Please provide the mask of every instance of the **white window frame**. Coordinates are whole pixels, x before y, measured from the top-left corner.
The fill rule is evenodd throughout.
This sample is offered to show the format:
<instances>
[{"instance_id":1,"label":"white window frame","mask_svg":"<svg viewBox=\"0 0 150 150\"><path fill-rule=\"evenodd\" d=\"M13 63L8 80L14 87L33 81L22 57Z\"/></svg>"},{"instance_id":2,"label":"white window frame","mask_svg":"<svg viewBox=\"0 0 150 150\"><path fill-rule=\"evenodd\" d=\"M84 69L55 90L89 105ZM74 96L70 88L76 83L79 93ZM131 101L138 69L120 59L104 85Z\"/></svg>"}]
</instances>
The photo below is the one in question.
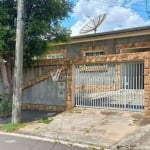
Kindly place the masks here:
<instances>
[{"instance_id":1,"label":"white window frame","mask_svg":"<svg viewBox=\"0 0 150 150\"><path fill-rule=\"evenodd\" d=\"M48 59L63 59L64 57L63 53L53 53L51 54L47 54L46 57Z\"/></svg>"},{"instance_id":2,"label":"white window frame","mask_svg":"<svg viewBox=\"0 0 150 150\"><path fill-rule=\"evenodd\" d=\"M104 55L104 54L104 50L95 50L93 51L85 51L83 52L83 56L86 57L86 56L89 57L99 56ZM89 53L94 54L92 56L88 56L85 54ZM103 53L103 54L98 54L98 55L95 53Z\"/></svg>"}]
</instances>

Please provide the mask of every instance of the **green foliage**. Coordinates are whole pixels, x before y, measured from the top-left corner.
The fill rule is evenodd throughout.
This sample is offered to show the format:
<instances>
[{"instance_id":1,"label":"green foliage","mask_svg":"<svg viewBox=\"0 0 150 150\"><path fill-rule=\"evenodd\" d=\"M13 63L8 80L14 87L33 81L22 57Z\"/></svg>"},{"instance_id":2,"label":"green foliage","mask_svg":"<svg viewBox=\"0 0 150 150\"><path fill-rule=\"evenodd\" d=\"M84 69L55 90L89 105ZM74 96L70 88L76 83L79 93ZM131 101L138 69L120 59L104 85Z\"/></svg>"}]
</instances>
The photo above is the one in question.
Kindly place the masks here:
<instances>
[{"instance_id":1,"label":"green foliage","mask_svg":"<svg viewBox=\"0 0 150 150\"><path fill-rule=\"evenodd\" d=\"M24 16L24 66L28 66L32 64L34 56L38 57L39 56L46 52L47 48L47 43L51 41L66 41L68 40L71 32L64 28L60 25L61 21L68 17L68 13L72 11L72 3L66 0L33 0L35 1L28 0L24 0L25 5ZM3 0L5 1L0 1L0 53L8 62L7 57L10 56L14 59L15 41L16 19L16 2L18 1L10 0Z\"/></svg>"},{"instance_id":2,"label":"green foliage","mask_svg":"<svg viewBox=\"0 0 150 150\"><path fill-rule=\"evenodd\" d=\"M6 124L2 126L0 126L0 131L9 132L14 132L21 128L25 126L25 124L21 123L13 124L10 123Z\"/></svg>"},{"instance_id":3,"label":"green foliage","mask_svg":"<svg viewBox=\"0 0 150 150\"><path fill-rule=\"evenodd\" d=\"M6 56L6 55L14 53L15 39L15 31L14 22L14 18L16 18L16 8L14 6L14 2L12 0L8 1L10 0L6 0L4 1L0 1L0 54L4 55L2 56Z\"/></svg>"},{"instance_id":4,"label":"green foliage","mask_svg":"<svg viewBox=\"0 0 150 150\"><path fill-rule=\"evenodd\" d=\"M0 117L6 117L10 116L12 109L12 103L10 101L4 100L0 100Z\"/></svg>"},{"instance_id":5,"label":"green foliage","mask_svg":"<svg viewBox=\"0 0 150 150\"><path fill-rule=\"evenodd\" d=\"M38 121L39 123L43 123L48 124L53 121L53 118L43 118Z\"/></svg>"}]
</instances>

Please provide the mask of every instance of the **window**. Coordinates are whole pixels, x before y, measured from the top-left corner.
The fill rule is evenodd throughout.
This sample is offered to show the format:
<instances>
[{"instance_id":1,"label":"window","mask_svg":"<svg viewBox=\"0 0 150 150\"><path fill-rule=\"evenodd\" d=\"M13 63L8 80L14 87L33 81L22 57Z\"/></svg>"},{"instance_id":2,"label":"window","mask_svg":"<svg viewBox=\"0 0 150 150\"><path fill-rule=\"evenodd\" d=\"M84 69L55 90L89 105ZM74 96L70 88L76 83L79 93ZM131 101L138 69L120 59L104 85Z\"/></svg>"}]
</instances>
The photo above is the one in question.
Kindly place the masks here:
<instances>
[{"instance_id":1,"label":"window","mask_svg":"<svg viewBox=\"0 0 150 150\"><path fill-rule=\"evenodd\" d=\"M60 59L64 58L63 53L56 53L54 54L49 54L47 55L47 59Z\"/></svg>"},{"instance_id":2,"label":"window","mask_svg":"<svg viewBox=\"0 0 150 150\"><path fill-rule=\"evenodd\" d=\"M104 51L102 50L98 51L87 51L83 53L85 57L86 56L97 56L104 55Z\"/></svg>"}]
</instances>

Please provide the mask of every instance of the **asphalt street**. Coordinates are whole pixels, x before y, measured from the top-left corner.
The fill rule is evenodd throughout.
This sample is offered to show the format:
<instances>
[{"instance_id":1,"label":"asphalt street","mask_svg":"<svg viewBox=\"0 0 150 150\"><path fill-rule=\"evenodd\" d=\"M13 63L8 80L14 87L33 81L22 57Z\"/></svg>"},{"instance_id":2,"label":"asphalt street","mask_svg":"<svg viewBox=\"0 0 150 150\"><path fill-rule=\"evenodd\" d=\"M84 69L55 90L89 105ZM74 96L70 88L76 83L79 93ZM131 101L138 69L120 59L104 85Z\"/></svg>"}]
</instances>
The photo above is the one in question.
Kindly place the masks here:
<instances>
[{"instance_id":1,"label":"asphalt street","mask_svg":"<svg viewBox=\"0 0 150 150\"><path fill-rule=\"evenodd\" d=\"M53 143L46 141L37 140L29 138L18 137L9 135L6 135L0 134L0 150L86 150L78 147L68 146L61 144L57 143Z\"/></svg>"}]
</instances>

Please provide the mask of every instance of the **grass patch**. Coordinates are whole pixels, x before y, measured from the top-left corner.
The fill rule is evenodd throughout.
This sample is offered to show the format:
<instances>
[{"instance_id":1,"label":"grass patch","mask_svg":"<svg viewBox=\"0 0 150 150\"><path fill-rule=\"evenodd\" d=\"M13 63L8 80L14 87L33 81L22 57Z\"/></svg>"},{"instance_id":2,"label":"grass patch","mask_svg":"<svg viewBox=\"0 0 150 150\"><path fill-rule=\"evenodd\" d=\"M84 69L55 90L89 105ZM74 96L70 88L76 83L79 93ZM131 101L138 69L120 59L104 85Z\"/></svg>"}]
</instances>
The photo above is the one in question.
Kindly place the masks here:
<instances>
[{"instance_id":1,"label":"grass patch","mask_svg":"<svg viewBox=\"0 0 150 150\"><path fill-rule=\"evenodd\" d=\"M38 121L39 123L43 123L48 124L53 121L53 118L43 118Z\"/></svg>"},{"instance_id":2,"label":"grass patch","mask_svg":"<svg viewBox=\"0 0 150 150\"><path fill-rule=\"evenodd\" d=\"M0 126L0 131L9 132L14 132L25 126L25 124L21 123L14 124L10 123Z\"/></svg>"}]
</instances>

